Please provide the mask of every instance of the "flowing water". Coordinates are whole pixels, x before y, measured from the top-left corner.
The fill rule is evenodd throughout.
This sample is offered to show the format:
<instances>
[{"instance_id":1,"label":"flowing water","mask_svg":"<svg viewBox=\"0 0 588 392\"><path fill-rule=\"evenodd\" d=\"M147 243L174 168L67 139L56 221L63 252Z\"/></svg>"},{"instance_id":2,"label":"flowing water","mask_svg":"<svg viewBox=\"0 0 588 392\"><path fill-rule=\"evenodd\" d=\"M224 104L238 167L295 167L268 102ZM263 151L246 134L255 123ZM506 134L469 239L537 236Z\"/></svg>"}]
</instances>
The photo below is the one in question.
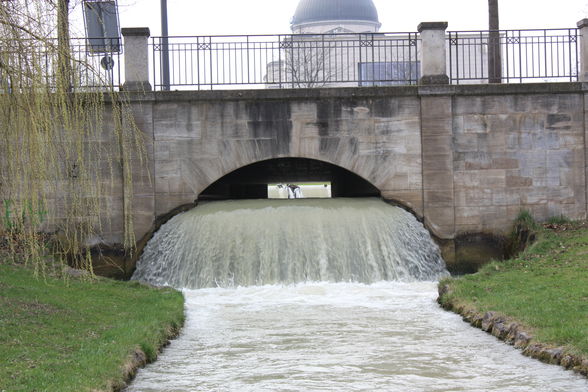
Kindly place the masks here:
<instances>
[{"instance_id":1,"label":"flowing water","mask_svg":"<svg viewBox=\"0 0 588 392\"><path fill-rule=\"evenodd\" d=\"M368 285L353 283L308 283L285 286L279 285L243 288L186 290L187 321L182 335L164 350L157 362L140 371L129 392L165 392L212 391L216 392L317 391L361 391L430 392L434 391L501 392L588 392L588 382L573 373L523 356L520 352L489 335L464 323L459 316L442 310L435 302L437 285L432 282L381 282Z\"/></svg>"},{"instance_id":2,"label":"flowing water","mask_svg":"<svg viewBox=\"0 0 588 392\"><path fill-rule=\"evenodd\" d=\"M355 281L359 282L433 280L446 274L445 265L436 246L423 226L408 212L377 199L332 199L326 200L298 199L294 200L258 200L215 202L207 203L173 218L158 231L146 247L133 278L157 285L167 285L180 288L191 288L245 286L312 281Z\"/></svg>"},{"instance_id":3,"label":"flowing water","mask_svg":"<svg viewBox=\"0 0 588 392\"><path fill-rule=\"evenodd\" d=\"M156 234L143 255L134 278L156 284L165 284L184 289L187 319L182 335L164 350L157 362L140 371L128 392L233 391L521 391L588 391L588 381L570 372L522 356L520 352L469 326L458 316L440 309L436 302L436 279L446 275L444 264L426 230L409 213L376 200L337 200L257 201L209 203L172 219Z\"/></svg>"}]
</instances>

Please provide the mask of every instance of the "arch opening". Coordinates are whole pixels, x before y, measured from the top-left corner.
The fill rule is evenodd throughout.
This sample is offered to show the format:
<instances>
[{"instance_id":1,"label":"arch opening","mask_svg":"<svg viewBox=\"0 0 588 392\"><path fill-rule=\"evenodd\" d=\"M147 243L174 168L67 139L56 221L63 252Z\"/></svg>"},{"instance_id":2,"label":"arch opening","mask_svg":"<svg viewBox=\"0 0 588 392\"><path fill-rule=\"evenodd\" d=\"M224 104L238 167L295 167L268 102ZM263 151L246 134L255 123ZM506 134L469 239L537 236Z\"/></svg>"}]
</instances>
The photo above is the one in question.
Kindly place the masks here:
<instances>
[{"instance_id":1,"label":"arch opening","mask_svg":"<svg viewBox=\"0 0 588 392\"><path fill-rule=\"evenodd\" d=\"M305 158L275 158L254 163L238 169L224 176L209 186L199 195L198 200L254 199L268 199L268 185L275 184L288 184L321 183L330 184L331 197L380 197L380 192L373 184L356 174L344 168L322 161Z\"/></svg>"}]
</instances>

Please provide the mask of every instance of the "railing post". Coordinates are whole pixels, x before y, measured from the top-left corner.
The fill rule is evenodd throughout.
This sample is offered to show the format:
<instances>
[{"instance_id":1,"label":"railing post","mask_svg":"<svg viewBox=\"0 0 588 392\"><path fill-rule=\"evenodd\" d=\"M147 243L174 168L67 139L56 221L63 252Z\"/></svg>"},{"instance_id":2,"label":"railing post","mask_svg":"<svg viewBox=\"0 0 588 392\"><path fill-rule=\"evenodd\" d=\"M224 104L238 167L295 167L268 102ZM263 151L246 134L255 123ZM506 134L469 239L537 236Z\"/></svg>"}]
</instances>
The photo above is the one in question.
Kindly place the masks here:
<instances>
[{"instance_id":1,"label":"railing post","mask_svg":"<svg viewBox=\"0 0 588 392\"><path fill-rule=\"evenodd\" d=\"M148 41L150 34L149 28L122 28L121 31L124 38L125 77L125 81L122 88L127 91L151 91L152 87L149 81L149 64Z\"/></svg>"},{"instance_id":2,"label":"railing post","mask_svg":"<svg viewBox=\"0 0 588 392\"><path fill-rule=\"evenodd\" d=\"M418 25L418 31L421 37L421 75L419 83L424 85L439 84L449 84L449 79L447 72L447 67L446 60L447 56L446 49L446 39L445 34L448 24L447 22L423 22Z\"/></svg>"},{"instance_id":3,"label":"railing post","mask_svg":"<svg viewBox=\"0 0 588 392\"><path fill-rule=\"evenodd\" d=\"M578 80L582 82L588 82L588 19L582 19L576 24L579 29L580 43L580 54L579 65Z\"/></svg>"}]
</instances>

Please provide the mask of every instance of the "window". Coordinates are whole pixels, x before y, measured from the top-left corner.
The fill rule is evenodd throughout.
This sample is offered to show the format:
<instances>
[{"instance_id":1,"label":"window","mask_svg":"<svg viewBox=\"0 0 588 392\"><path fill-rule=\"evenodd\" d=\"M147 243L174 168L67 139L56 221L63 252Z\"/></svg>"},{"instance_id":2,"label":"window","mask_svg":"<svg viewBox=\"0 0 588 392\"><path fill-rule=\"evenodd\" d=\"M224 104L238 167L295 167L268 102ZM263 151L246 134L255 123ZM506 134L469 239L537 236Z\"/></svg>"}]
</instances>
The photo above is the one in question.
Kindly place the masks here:
<instances>
[{"instance_id":1,"label":"window","mask_svg":"<svg viewBox=\"0 0 588 392\"><path fill-rule=\"evenodd\" d=\"M397 62L379 62L359 63L359 86L386 86L395 85L416 84L420 76L420 62L399 61Z\"/></svg>"}]
</instances>

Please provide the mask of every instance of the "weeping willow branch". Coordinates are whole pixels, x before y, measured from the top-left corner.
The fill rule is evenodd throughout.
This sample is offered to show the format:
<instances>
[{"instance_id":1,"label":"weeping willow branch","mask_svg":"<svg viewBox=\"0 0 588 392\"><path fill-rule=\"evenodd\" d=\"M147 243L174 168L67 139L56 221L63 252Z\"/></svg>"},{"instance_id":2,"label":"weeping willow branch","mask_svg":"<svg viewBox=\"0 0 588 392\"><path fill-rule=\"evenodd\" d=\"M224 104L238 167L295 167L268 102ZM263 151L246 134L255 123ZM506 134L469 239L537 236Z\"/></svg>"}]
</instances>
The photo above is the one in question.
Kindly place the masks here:
<instances>
[{"instance_id":1,"label":"weeping willow branch","mask_svg":"<svg viewBox=\"0 0 588 392\"><path fill-rule=\"evenodd\" d=\"M48 254L47 240L52 238L52 250L78 267L91 270L89 244L100 240L100 234L107 228L111 231L121 230L125 248L131 250L135 242L130 205L132 201L133 167L142 166L145 152L141 133L135 125L126 96L115 90L85 53L76 52L69 36L67 19L68 1L61 0L57 3L41 1L16 0L0 3L0 207L2 211L0 222L0 248L8 249L10 255L30 263L41 273L45 268L44 257ZM122 225L110 221L104 211L110 211L121 209ZM121 182L125 194L123 200L112 196Z\"/></svg>"}]
</instances>

